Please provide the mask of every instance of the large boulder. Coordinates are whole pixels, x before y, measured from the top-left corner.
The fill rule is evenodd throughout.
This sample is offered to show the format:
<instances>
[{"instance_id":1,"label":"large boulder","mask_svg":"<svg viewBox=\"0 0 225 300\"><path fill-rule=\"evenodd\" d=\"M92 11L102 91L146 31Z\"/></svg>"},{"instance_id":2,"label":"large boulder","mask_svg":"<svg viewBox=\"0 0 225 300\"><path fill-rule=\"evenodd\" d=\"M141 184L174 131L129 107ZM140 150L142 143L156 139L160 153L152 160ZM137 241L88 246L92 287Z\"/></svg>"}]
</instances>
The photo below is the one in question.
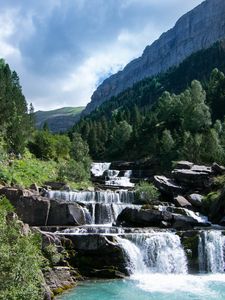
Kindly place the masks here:
<instances>
[{"instance_id":1,"label":"large boulder","mask_svg":"<svg viewBox=\"0 0 225 300\"><path fill-rule=\"evenodd\" d=\"M155 177L154 175L154 183L157 188L163 193L170 195L176 195L181 193L182 194L184 190L181 185L179 185L174 181L171 179L164 176L160 176L156 175Z\"/></svg>"},{"instance_id":2,"label":"large boulder","mask_svg":"<svg viewBox=\"0 0 225 300\"><path fill-rule=\"evenodd\" d=\"M211 176L213 173L211 168L206 166L193 165L191 169L176 169L172 171L172 174L174 178L177 182L183 186L185 186L188 188L196 188L203 189L208 187L212 184Z\"/></svg>"},{"instance_id":3,"label":"large boulder","mask_svg":"<svg viewBox=\"0 0 225 300\"><path fill-rule=\"evenodd\" d=\"M77 267L82 275L90 277L109 278L119 278L123 277L128 274L127 265L126 261L122 247L118 244L117 240L112 236L94 235L90 234L86 235L64 235L71 240L76 254L74 258L70 263L75 267Z\"/></svg>"},{"instance_id":4,"label":"large boulder","mask_svg":"<svg viewBox=\"0 0 225 300\"><path fill-rule=\"evenodd\" d=\"M117 223L126 226L130 227L134 226L138 227L148 227L155 226L164 227L165 223L163 222L165 222L169 223L172 219L172 214L169 212L165 211L161 211L153 209L143 209L129 208L127 207L120 213L117 219Z\"/></svg>"},{"instance_id":5,"label":"large boulder","mask_svg":"<svg viewBox=\"0 0 225 300\"><path fill-rule=\"evenodd\" d=\"M50 226L61 225L59 226L72 225L76 226L83 225L84 225L91 222L90 216L86 208L81 207L79 204L72 202L63 202L56 200L50 200L50 208L49 212L47 225Z\"/></svg>"},{"instance_id":6,"label":"large boulder","mask_svg":"<svg viewBox=\"0 0 225 300\"><path fill-rule=\"evenodd\" d=\"M198 221L195 219L189 216L186 216L178 214L174 214L173 217L173 225L172 223L173 228L177 229L178 230L186 230L191 229L196 226L198 226L200 225Z\"/></svg>"},{"instance_id":7,"label":"large boulder","mask_svg":"<svg viewBox=\"0 0 225 300\"><path fill-rule=\"evenodd\" d=\"M193 193L188 196L188 200L193 206L197 207L201 207L202 205L203 196L201 194L195 193Z\"/></svg>"},{"instance_id":8,"label":"large boulder","mask_svg":"<svg viewBox=\"0 0 225 300\"><path fill-rule=\"evenodd\" d=\"M47 225L49 211L50 209L50 202L48 198L32 195L34 196L23 196L18 199L13 204L15 208L16 212L21 220L25 223L27 223L31 226L38 226Z\"/></svg>"}]
</instances>

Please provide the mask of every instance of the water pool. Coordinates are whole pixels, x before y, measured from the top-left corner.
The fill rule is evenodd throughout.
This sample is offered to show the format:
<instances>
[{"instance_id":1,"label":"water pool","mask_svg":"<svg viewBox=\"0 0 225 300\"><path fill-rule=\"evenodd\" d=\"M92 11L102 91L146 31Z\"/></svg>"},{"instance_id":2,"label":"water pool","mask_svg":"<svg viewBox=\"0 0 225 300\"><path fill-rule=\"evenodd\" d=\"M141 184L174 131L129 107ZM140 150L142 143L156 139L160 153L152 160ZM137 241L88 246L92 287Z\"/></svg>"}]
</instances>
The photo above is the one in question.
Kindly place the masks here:
<instances>
[{"instance_id":1,"label":"water pool","mask_svg":"<svg viewBox=\"0 0 225 300\"><path fill-rule=\"evenodd\" d=\"M225 274L195 275L186 275L182 274L177 275L165 274L140 274L131 277L131 278L123 280L99 280L85 281L81 283L73 290L57 298L59 300L207 300L225 300Z\"/></svg>"}]
</instances>

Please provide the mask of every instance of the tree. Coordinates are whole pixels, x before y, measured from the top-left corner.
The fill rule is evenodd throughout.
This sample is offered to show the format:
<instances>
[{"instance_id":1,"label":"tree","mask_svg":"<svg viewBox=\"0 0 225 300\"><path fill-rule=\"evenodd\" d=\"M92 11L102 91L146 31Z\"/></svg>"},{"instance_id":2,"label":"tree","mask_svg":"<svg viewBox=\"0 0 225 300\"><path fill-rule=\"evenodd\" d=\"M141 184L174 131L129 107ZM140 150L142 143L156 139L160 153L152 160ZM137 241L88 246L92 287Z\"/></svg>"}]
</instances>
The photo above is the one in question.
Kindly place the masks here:
<instances>
[{"instance_id":1,"label":"tree","mask_svg":"<svg viewBox=\"0 0 225 300\"><path fill-rule=\"evenodd\" d=\"M113 129L112 136L111 148L113 152L117 152L123 150L124 148L124 147L129 140L131 136L132 132L132 126L125 121L122 121Z\"/></svg>"}]
</instances>

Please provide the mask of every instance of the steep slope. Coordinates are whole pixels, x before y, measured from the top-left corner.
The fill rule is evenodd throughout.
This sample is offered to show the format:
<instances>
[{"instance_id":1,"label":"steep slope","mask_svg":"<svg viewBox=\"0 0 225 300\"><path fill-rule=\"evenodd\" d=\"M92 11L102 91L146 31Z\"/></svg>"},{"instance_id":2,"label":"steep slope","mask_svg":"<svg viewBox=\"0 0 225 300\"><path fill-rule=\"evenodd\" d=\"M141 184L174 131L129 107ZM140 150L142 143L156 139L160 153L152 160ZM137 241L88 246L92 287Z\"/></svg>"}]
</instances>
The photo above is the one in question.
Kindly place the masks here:
<instances>
[{"instance_id":1,"label":"steep slope","mask_svg":"<svg viewBox=\"0 0 225 300\"><path fill-rule=\"evenodd\" d=\"M104 102L117 95L137 82L145 78L164 72L173 66L176 66L193 53L209 47L217 41L225 37L225 0L207 0L180 18L172 29L165 33L150 46L147 46L141 57L136 59L131 62L121 71L105 80L97 89L92 96L91 101L87 106L83 113L84 114L88 114Z\"/></svg>"},{"instance_id":2,"label":"steep slope","mask_svg":"<svg viewBox=\"0 0 225 300\"><path fill-rule=\"evenodd\" d=\"M38 128L42 128L45 123L47 123L49 128L52 132L63 132L71 128L78 119L81 112L83 111L84 107L65 107L59 109L48 111L37 111L35 114L36 125Z\"/></svg>"}]
</instances>

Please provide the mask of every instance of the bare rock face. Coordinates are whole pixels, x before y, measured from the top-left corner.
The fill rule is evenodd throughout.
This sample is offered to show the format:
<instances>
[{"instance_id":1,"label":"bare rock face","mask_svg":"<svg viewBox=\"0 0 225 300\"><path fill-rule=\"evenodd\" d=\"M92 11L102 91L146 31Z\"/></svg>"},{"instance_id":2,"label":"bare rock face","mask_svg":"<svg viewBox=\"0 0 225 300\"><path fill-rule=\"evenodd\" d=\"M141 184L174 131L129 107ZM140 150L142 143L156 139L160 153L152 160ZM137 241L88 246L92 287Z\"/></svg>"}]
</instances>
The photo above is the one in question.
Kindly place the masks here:
<instances>
[{"instance_id":1,"label":"bare rock face","mask_svg":"<svg viewBox=\"0 0 225 300\"><path fill-rule=\"evenodd\" d=\"M160 38L151 45L146 47L141 57L136 59L131 62L121 71L105 80L97 89L92 96L91 101L84 110L84 114L88 114L104 102L117 95L121 92L130 87L135 83L145 78L158 74L167 70L171 67L177 65L193 53L209 47L217 41L223 39L225 36L225 0L207 0L180 18L172 29L167 32L162 34Z\"/></svg>"}]
</instances>

